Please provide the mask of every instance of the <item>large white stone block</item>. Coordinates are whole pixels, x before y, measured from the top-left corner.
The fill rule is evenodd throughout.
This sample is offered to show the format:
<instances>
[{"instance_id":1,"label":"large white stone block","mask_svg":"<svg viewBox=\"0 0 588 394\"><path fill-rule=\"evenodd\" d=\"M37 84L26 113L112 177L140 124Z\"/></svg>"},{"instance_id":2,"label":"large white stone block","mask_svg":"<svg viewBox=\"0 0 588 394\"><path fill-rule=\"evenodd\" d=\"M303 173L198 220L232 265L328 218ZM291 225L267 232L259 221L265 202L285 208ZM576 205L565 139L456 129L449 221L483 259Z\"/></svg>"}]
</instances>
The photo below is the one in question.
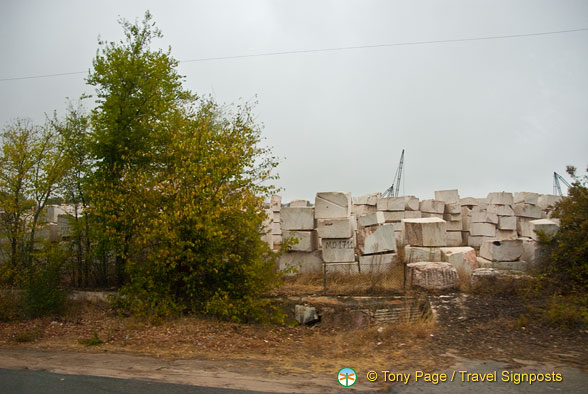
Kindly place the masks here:
<instances>
[{"instance_id":1,"label":"large white stone block","mask_svg":"<svg viewBox=\"0 0 588 394\"><path fill-rule=\"evenodd\" d=\"M453 189L449 190L444 190L436 191L434 192L435 198L435 200L443 201L447 204L459 204L460 200L458 190L456 189Z\"/></svg>"},{"instance_id":2,"label":"large white stone block","mask_svg":"<svg viewBox=\"0 0 588 394\"><path fill-rule=\"evenodd\" d=\"M363 205L376 206L378 198L381 197L381 193L369 193L371 194L367 194L355 197L352 198L353 204L358 205Z\"/></svg>"},{"instance_id":3,"label":"large white stone block","mask_svg":"<svg viewBox=\"0 0 588 394\"><path fill-rule=\"evenodd\" d=\"M419 199L413 196L404 196L405 202L405 210L408 211L419 211L420 204Z\"/></svg>"},{"instance_id":4,"label":"large white stone block","mask_svg":"<svg viewBox=\"0 0 588 394\"><path fill-rule=\"evenodd\" d=\"M370 205L353 205L352 208L352 215L359 217L371 214L377 212L377 208L374 204L374 206Z\"/></svg>"},{"instance_id":5,"label":"large white stone block","mask_svg":"<svg viewBox=\"0 0 588 394\"><path fill-rule=\"evenodd\" d=\"M420 204L420 211L424 213L430 213L443 214L445 210L445 202L436 200L423 200Z\"/></svg>"},{"instance_id":6,"label":"large white stone block","mask_svg":"<svg viewBox=\"0 0 588 394\"><path fill-rule=\"evenodd\" d=\"M355 261L355 249L356 243L354 237L347 239L322 239L322 257L324 262L328 263L347 262L351 262Z\"/></svg>"},{"instance_id":7,"label":"large white stone block","mask_svg":"<svg viewBox=\"0 0 588 394\"><path fill-rule=\"evenodd\" d=\"M487 210L480 210L476 209L472 211L471 218L471 222L474 223L488 223L497 224L498 222L498 215L495 213L488 212Z\"/></svg>"},{"instance_id":8,"label":"large white stone block","mask_svg":"<svg viewBox=\"0 0 588 394\"><path fill-rule=\"evenodd\" d=\"M72 222L74 219L72 215L66 214L57 214L57 226L58 236L62 238L66 238L71 237L73 232L72 229Z\"/></svg>"},{"instance_id":9,"label":"large white stone block","mask_svg":"<svg viewBox=\"0 0 588 394\"><path fill-rule=\"evenodd\" d=\"M272 222L271 225L271 233L274 235L281 235L282 233L281 227L281 223Z\"/></svg>"},{"instance_id":10,"label":"large white stone block","mask_svg":"<svg viewBox=\"0 0 588 394\"><path fill-rule=\"evenodd\" d=\"M495 238L498 240L509 240L516 239L518 238L518 234L516 230L503 230L497 229L496 232Z\"/></svg>"},{"instance_id":11,"label":"large white stone block","mask_svg":"<svg viewBox=\"0 0 588 394\"><path fill-rule=\"evenodd\" d=\"M281 208L281 204L282 198L280 195L272 195L270 199L270 207L273 212L279 212Z\"/></svg>"},{"instance_id":12,"label":"large white stone block","mask_svg":"<svg viewBox=\"0 0 588 394\"><path fill-rule=\"evenodd\" d=\"M494 193L489 193L487 197L488 199L488 204L507 205L511 205L515 202L514 201L512 193L506 192L492 192Z\"/></svg>"},{"instance_id":13,"label":"large white stone block","mask_svg":"<svg viewBox=\"0 0 588 394\"><path fill-rule=\"evenodd\" d=\"M446 203L444 213L449 214L461 214L461 205L458 203Z\"/></svg>"},{"instance_id":14,"label":"large white stone block","mask_svg":"<svg viewBox=\"0 0 588 394\"><path fill-rule=\"evenodd\" d=\"M457 221L446 220L447 227L446 228L447 231L460 231L461 233L463 225L461 220Z\"/></svg>"},{"instance_id":15,"label":"large white stone block","mask_svg":"<svg viewBox=\"0 0 588 394\"><path fill-rule=\"evenodd\" d=\"M546 252L544 248L536 240L529 238L518 238L522 241L523 249L523 253L520 259L528 263L531 267L539 263L544 256Z\"/></svg>"},{"instance_id":16,"label":"large white stone block","mask_svg":"<svg viewBox=\"0 0 588 394\"><path fill-rule=\"evenodd\" d=\"M461 222L462 221L461 208L459 213L450 214L452 213L444 213L443 215L443 219L447 221L457 221Z\"/></svg>"},{"instance_id":17,"label":"large white stone block","mask_svg":"<svg viewBox=\"0 0 588 394\"><path fill-rule=\"evenodd\" d=\"M351 194L347 192L320 192L316 194L315 203L315 219L327 219L351 217Z\"/></svg>"},{"instance_id":18,"label":"large white stone block","mask_svg":"<svg viewBox=\"0 0 588 394\"><path fill-rule=\"evenodd\" d=\"M310 205L308 201L306 200L294 200L289 203L289 207L294 208L298 208L309 207Z\"/></svg>"},{"instance_id":19,"label":"large white stone block","mask_svg":"<svg viewBox=\"0 0 588 394\"><path fill-rule=\"evenodd\" d=\"M479 236L469 235L468 237L468 241L467 245L473 247L477 249L479 249L484 242L488 240L495 240L495 238L490 236Z\"/></svg>"},{"instance_id":20,"label":"large white stone block","mask_svg":"<svg viewBox=\"0 0 588 394\"><path fill-rule=\"evenodd\" d=\"M518 217L517 220L517 231L519 235L519 236L523 237L534 238L535 234L532 228L530 222L535 219L531 219L533 218Z\"/></svg>"},{"instance_id":21,"label":"large white stone block","mask_svg":"<svg viewBox=\"0 0 588 394\"><path fill-rule=\"evenodd\" d=\"M353 222L356 219L353 217L347 217L349 218L326 219L317 219L317 226L318 234L320 238L348 238L352 237L354 225Z\"/></svg>"},{"instance_id":22,"label":"large white stone block","mask_svg":"<svg viewBox=\"0 0 588 394\"><path fill-rule=\"evenodd\" d=\"M445 220L443 219L444 215L445 214L435 213L425 212L421 212L421 217L424 218L436 218L440 219Z\"/></svg>"},{"instance_id":23,"label":"large white stone block","mask_svg":"<svg viewBox=\"0 0 588 394\"><path fill-rule=\"evenodd\" d=\"M548 236L552 236L556 235L559 230L559 225L552 220L548 219L539 219L537 220L533 220L529 222L530 226L530 229L534 235L530 238L537 240L539 239L537 232L542 232Z\"/></svg>"},{"instance_id":24,"label":"large white stone block","mask_svg":"<svg viewBox=\"0 0 588 394\"><path fill-rule=\"evenodd\" d=\"M548 194L544 194L539 196L537 204L541 209L545 210L552 206L556 203L560 201L562 197L560 196L552 195Z\"/></svg>"},{"instance_id":25,"label":"large white stone block","mask_svg":"<svg viewBox=\"0 0 588 394\"><path fill-rule=\"evenodd\" d=\"M496 225L492 223L476 223L472 222L470 228L470 232L472 236L483 236L494 237L496 233Z\"/></svg>"},{"instance_id":26,"label":"large white stone block","mask_svg":"<svg viewBox=\"0 0 588 394\"><path fill-rule=\"evenodd\" d=\"M418 218L416 219L404 219L404 236L407 243L413 246L446 246L446 223L444 220L436 218Z\"/></svg>"},{"instance_id":27,"label":"large white stone block","mask_svg":"<svg viewBox=\"0 0 588 394\"><path fill-rule=\"evenodd\" d=\"M318 248L318 241L317 232L313 230L309 231L287 230L283 232L283 238L293 238L298 239L298 243L289 247L291 251L308 252L312 252Z\"/></svg>"},{"instance_id":28,"label":"large white stone block","mask_svg":"<svg viewBox=\"0 0 588 394\"><path fill-rule=\"evenodd\" d=\"M514 211L510 205L503 205L489 204L486 208L487 212L495 214L499 216L514 216L515 212Z\"/></svg>"},{"instance_id":29,"label":"large white stone block","mask_svg":"<svg viewBox=\"0 0 588 394\"><path fill-rule=\"evenodd\" d=\"M377 207L378 211L405 211L403 210L415 211L419 209L419 201L417 197L411 196L403 196L399 197L384 197L378 198Z\"/></svg>"},{"instance_id":30,"label":"large white stone block","mask_svg":"<svg viewBox=\"0 0 588 394\"><path fill-rule=\"evenodd\" d=\"M496 240L492 241L485 241L480 248L480 256L494 262L499 261L503 262L508 261L517 261L521 257L523 250L522 241L518 239L514 240L504 240L500 241Z\"/></svg>"},{"instance_id":31,"label":"large white stone block","mask_svg":"<svg viewBox=\"0 0 588 394\"><path fill-rule=\"evenodd\" d=\"M468 206L470 207L477 206L479 203L477 199L472 197L464 197L466 198L461 198L459 202L461 206Z\"/></svg>"},{"instance_id":32,"label":"large white stone block","mask_svg":"<svg viewBox=\"0 0 588 394\"><path fill-rule=\"evenodd\" d=\"M372 274L377 274L390 272L393 268L397 267L399 263L397 253L386 253L382 254L372 255L359 256L359 269L361 273Z\"/></svg>"},{"instance_id":33,"label":"large white stone block","mask_svg":"<svg viewBox=\"0 0 588 394\"><path fill-rule=\"evenodd\" d=\"M414 211L405 211L405 217L403 218L409 219L416 218L420 218L422 217L422 213L420 211L416 210Z\"/></svg>"},{"instance_id":34,"label":"large white stone block","mask_svg":"<svg viewBox=\"0 0 588 394\"><path fill-rule=\"evenodd\" d=\"M539 194L531 192L516 192L513 199L514 203L525 203L533 205L537 205L538 204Z\"/></svg>"},{"instance_id":35,"label":"large white stone block","mask_svg":"<svg viewBox=\"0 0 588 394\"><path fill-rule=\"evenodd\" d=\"M462 245L462 236L461 231L447 231L446 234L446 245L450 247L457 247Z\"/></svg>"},{"instance_id":36,"label":"large white stone block","mask_svg":"<svg viewBox=\"0 0 588 394\"><path fill-rule=\"evenodd\" d=\"M366 236L364 242L363 249L361 250L363 255L386 252L396 252L396 247L395 226L392 224L386 224L381 226L373 233Z\"/></svg>"},{"instance_id":37,"label":"large white stone block","mask_svg":"<svg viewBox=\"0 0 588 394\"><path fill-rule=\"evenodd\" d=\"M57 219L58 215L62 215L67 213L61 206L55 205L50 205L46 207L45 220L46 222L51 223L57 223Z\"/></svg>"},{"instance_id":38,"label":"large white stone block","mask_svg":"<svg viewBox=\"0 0 588 394\"><path fill-rule=\"evenodd\" d=\"M48 223L41 227L37 228L35 232L35 239L38 240L53 242L58 242L60 237L58 229L58 223ZM2 260L0 256L0 262Z\"/></svg>"},{"instance_id":39,"label":"large white stone block","mask_svg":"<svg viewBox=\"0 0 588 394\"><path fill-rule=\"evenodd\" d=\"M516 216L520 217L524 217L537 219L541 219L542 215L542 211L540 207L533 205L522 203L518 203L513 205L513 209Z\"/></svg>"},{"instance_id":40,"label":"large white stone block","mask_svg":"<svg viewBox=\"0 0 588 394\"><path fill-rule=\"evenodd\" d=\"M407 245L404 249L405 251L405 258L407 263L420 262L441 262L441 251L439 247L423 247Z\"/></svg>"},{"instance_id":41,"label":"large white stone block","mask_svg":"<svg viewBox=\"0 0 588 394\"><path fill-rule=\"evenodd\" d=\"M314 208L310 207L283 207L280 212L281 230L313 230L315 227Z\"/></svg>"},{"instance_id":42,"label":"large white stone block","mask_svg":"<svg viewBox=\"0 0 588 394\"><path fill-rule=\"evenodd\" d=\"M322 272L323 264L320 251L315 251L310 253L302 252L288 252L281 255L278 262L279 271L284 271L292 269L295 271L290 274L303 273L318 273Z\"/></svg>"},{"instance_id":43,"label":"large white stone block","mask_svg":"<svg viewBox=\"0 0 588 394\"><path fill-rule=\"evenodd\" d=\"M407 264L407 285L413 288L423 288L429 290L445 290L457 288L459 284L458 275L456 269L451 264L443 262L419 262Z\"/></svg>"},{"instance_id":44,"label":"large white stone block","mask_svg":"<svg viewBox=\"0 0 588 394\"><path fill-rule=\"evenodd\" d=\"M498 217L498 224L497 228L501 230L515 230L516 232L516 228L517 218L514 216L502 216Z\"/></svg>"},{"instance_id":45,"label":"large white stone block","mask_svg":"<svg viewBox=\"0 0 588 394\"><path fill-rule=\"evenodd\" d=\"M359 217L358 222L359 226L365 227L370 226L377 225L385 223L385 212L378 211L378 212L371 214ZM328 237L331 238L336 238L334 237Z\"/></svg>"},{"instance_id":46,"label":"large white stone block","mask_svg":"<svg viewBox=\"0 0 588 394\"><path fill-rule=\"evenodd\" d=\"M451 264L457 269L458 273L463 272L469 277L474 269L479 267L476 254L475 249L471 247L446 247L441 249L441 256L443 261Z\"/></svg>"},{"instance_id":47,"label":"large white stone block","mask_svg":"<svg viewBox=\"0 0 588 394\"><path fill-rule=\"evenodd\" d=\"M398 222L406 218L406 213L409 212L413 212L411 211L377 211L382 213L384 217L384 221L387 222ZM413 211L416 212L420 212L418 211Z\"/></svg>"}]
</instances>

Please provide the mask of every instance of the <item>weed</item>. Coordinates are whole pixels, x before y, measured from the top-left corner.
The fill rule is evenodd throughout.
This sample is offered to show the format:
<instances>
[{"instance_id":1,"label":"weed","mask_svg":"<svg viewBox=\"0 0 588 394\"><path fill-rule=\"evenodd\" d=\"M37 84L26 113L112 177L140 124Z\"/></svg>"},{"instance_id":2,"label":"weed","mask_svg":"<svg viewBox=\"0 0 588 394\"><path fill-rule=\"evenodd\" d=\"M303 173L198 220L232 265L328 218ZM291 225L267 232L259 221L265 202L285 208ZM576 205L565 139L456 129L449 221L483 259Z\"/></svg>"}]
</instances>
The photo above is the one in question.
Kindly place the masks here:
<instances>
[{"instance_id":1,"label":"weed","mask_svg":"<svg viewBox=\"0 0 588 394\"><path fill-rule=\"evenodd\" d=\"M17 334L14 338L15 341L19 343L24 343L33 342L37 340L40 336L40 332L39 328L34 329L36 330L28 331L24 331Z\"/></svg>"},{"instance_id":2,"label":"weed","mask_svg":"<svg viewBox=\"0 0 588 394\"><path fill-rule=\"evenodd\" d=\"M104 343L98 336L97 332L95 331L94 330L93 336L88 339L78 339L78 343L87 346L98 346Z\"/></svg>"}]
</instances>

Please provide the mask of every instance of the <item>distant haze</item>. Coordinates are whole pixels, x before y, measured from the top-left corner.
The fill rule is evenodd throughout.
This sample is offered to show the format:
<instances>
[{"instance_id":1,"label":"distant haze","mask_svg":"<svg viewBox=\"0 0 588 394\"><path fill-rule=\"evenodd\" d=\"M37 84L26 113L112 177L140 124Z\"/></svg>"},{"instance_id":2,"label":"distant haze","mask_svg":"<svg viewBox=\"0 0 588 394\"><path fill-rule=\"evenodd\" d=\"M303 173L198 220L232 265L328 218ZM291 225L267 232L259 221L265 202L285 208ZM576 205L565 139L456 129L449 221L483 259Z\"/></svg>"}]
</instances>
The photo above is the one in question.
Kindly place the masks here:
<instances>
[{"instance_id":1,"label":"distant haze","mask_svg":"<svg viewBox=\"0 0 588 394\"><path fill-rule=\"evenodd\" d=\"M551 193L553 170L565 176L565 165L576 165L582 173L588 164L588 30L569 33L291 54L181 63L178 71L186 76L185 87L201 95L212 95L220 103L258 100L255 112L268 143L283 160L278 170L285 201L301 198L313 200L317 191L350 191L355 195L384 190L391 185L402 149L406 150L403 193L433 199L433 190L458 188L461 196L483 197L490 191L524 191ZM21 1L4 0L0 5L0 79L90 70L97 47L97 37L117 41L123 37L117 18L136 19L149 9L165 37L154 45L172 48L173 57L183 60L316 49L518 35L588 28L588 4L585 0L395 1ZM75 101L83 93L94 93L84 83L85 74L0 82L0 123L4 125L20 116L42 123L45 113L64 112L67 96Z\"/></svg>"}]
</instances>

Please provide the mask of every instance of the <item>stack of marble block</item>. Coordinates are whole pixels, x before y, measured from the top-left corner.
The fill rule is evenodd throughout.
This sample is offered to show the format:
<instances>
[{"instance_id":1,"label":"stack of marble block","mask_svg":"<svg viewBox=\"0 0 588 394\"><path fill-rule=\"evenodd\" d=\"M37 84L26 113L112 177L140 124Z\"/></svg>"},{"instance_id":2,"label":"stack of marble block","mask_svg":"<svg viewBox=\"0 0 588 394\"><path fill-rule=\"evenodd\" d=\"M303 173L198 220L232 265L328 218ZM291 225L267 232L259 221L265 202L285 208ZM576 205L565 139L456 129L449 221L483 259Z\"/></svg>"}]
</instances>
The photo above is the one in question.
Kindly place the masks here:
<instances>
[{"instance_id":1,"label":"stack of marble block","mask_svg":"<svg viewBox=\"0 0 588 394\"><path fill-rule=\"evenodd\" d=\"M435 200L444 204L443 218L446 222L447 231L446 236L447 242L447 246L455 247L463 245L463 238L462 234L463 228L462 207L461 207L459 194L457 189L453 189L451 190L447 190L435 191Z\"/></svg>"},{"instance_id":2,"label":"stack of marble block","mask_svg":"<svg viewBox=\"0 0 588 394\"><path fill-rule=\"evenodd\" d=\"M355 217L351 215L352 205L351 194L346 192L318 192L315 198L314 217L315 215L318 236L320 240L322 251L322 259L325 264L327 272L342 272L349 273L358 271L355 255L357 222Z\"/></svg>"},{"instance_id":3,"label":"stack of marble block","mask_svg":"<svg viewBox=\"0 0 588 394\"><path fill-rule=\"evenodd\" d=\"M400 221L404 216L406 206L414 207L414 203L409 202L412 198L399 198L395 200L396 204L388 205L392 198L382 198L379 193L360 196L354 200L354 211L361 214L357 217L358 222L357 237L359 254L359 271L365 273L377 273L386 272L398 263L396 248L397 240L401 239L401 225Z\"/></svg>"},{"instance_id":4,"label":"stack of marble block","mask_svg":"<svg viewBox=\"0 0 588 394\"><path fill-rule=\"evenodd\" d=\"M282 230L280 220L280 216L282 197L279 195L273 195L270 200L269 209L267 213L269 217L271 229L271 247L275 250L279 250L281 246L282 242Z\"/></svg>"}]
</instances>

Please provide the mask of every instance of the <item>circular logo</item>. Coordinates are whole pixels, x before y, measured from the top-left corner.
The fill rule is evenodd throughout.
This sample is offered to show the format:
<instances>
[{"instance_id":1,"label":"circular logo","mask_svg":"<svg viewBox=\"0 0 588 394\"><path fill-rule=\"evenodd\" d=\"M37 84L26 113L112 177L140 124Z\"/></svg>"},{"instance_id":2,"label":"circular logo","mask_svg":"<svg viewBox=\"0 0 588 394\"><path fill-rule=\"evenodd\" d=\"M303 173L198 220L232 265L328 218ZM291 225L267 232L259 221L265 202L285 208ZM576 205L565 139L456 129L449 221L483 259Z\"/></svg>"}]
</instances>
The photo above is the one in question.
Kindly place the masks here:
<instances>
[{"instance_id":1,"label":"circular logo","mask_svg":"<svg viewBox=\"0 0 588 394\"><path fill-rule=\"evenodd\" d=\"M350 387L354 385L357 379L357 375L355 371L351 368L346 367L339 370L339 371L337 375L337 379L340 385L344 387Z\"/></svg>"}]
</instances>

